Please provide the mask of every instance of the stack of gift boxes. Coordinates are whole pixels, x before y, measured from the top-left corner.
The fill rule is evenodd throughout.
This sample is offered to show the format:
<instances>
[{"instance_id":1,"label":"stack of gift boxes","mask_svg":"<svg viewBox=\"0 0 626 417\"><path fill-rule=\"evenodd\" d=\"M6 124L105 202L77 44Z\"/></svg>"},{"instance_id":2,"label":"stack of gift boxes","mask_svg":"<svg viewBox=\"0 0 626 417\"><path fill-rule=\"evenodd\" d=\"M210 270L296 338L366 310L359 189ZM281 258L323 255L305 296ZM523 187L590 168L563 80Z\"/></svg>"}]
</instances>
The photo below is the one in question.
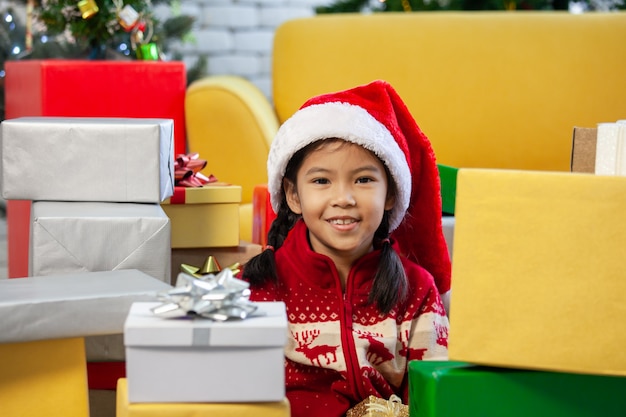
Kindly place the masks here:
<instances>
[{"instance_id":1,"label":"stack of gift boxes","mask_svg":"<svg viewBox=\"0 0 626 417\"><path fill-rule=\"evenodd\" d=\"M195 311L182 318L161 318L153 312L159 303L134 303L123 328L126 359L126 377L118 380L116 417L140 417L150 415L217 417L252 415L266 417L290 417L290 407L285 395L284 368L284 349L287 331L286 309L284 303L260 302L256 314L243 320L216 321L197 317ZM237 270L240 265L261 251L260 245L239 241L239 208L241 200L241 186L228 183L212 176L200 154L178 154L175 161L176 179L173 195L160 204L172 223L172 255L171 276L181 308L188 303L190 293L183 290L186 280L206 281L218 275Z\"/></svg>"},{"instance_id":2,"label":"stack of gift boxes","mask_svg":"<svg viewBox=\"0 0 626 417\"><path fill-rule=\"evenodd\" d=\"M7 199L32 200L31 227L29 254L29 276L92 271L109 271L121 269L137 269L166 283L170 282L170 221L158 204L173 193L173 121L168 119L62 118L33 118L25 117L3 121L2 129L3 196Z\"/></svg>"},{"instance_id":3,"label":"stack of gift boxes","mask_svg":"<svg viewBox=\"0 0 626 417\"><path fill-rule=\"evenodd\" d=\"M172 119L105 118L22 117L2 122L2 188L4 199L32 200L29 243L28 276L35 276L135 269L169 285L170 281L171 224L159 203L172 195L174 185L173 166L174 127ZM91 388L114 388L117 376L123 375L124 349L120 325L117 333L86 337L85 342Z\"/></svg>"},{"instance_id":4,"label":"stack of gift boxes","mask_svg":"<svg viewBox=\"0 0 626 417\"><path fill-rule=\"evenodd\" d=\"M155 293L168 290L172 287L136 269L66 274L0 280L0 313L4 319L0 322L0 400L2 415L11 416L61 415L69 417L87 417L90 410L97 413L100 409L97 405L88 401L86 362L84 338L123 332L124 321L133 302L155 300Z\"/></svg>"},{"instance_id":5,"label":"stack of gift boxes","mask_svg":"<svg viewBox=\"0 0 626 417\"><path fill-rule=\"evenodd\" d=\"M624 249L626 245L626 177L576 173L461 168L458 172L456 201L449 344L449 362L413 361L409 365L410 417L477 416L571 416L626 415L626 331L626 310L623 298L626 290Z\"/></svg>"},{"instance_id":6,"label":"stack of gift boxes","mask_svg":"<svg viewBox=\"0 0 626 417\"><path fill-rule=\"evenodd\" d=\"M210 167L206 166L207 161L197 154L181 154L176 156L176 185L172 196L161 203L162 207L172 223L171 254L171 275L174 279L181 270L181 265L188 265L201 271L209 258L214 266L219 269L244 263L249 259L261 252L261 245L240 241L240 205L242 197L242 186L225 182L229 179L215 178L210 172Z\"/></svg>"},{"instance_id":7,"label":"stack of gift boxes","mask_svg":"<svg viewBox=\"0 0 626 417\"><path fill-rule=\"evenodd\" d=\"M110 334L113 329L101 329L100 322L110 322L111 309L107 305L125 302L122 354L127 376L119 379L117 387L117 416L132 416L165 408L170 415L186 415L190 410L199 415L251 415L286 417L290 415L289 403L285 398L283 356L287 325L285 306L281 303L257 303L258 309L249 319L219 322L201 318L177 320L158 317L150 311L159 296L171 289L171 241L185 247L199 247L204 257L223 247L227 256L217 256L227 264L229 258L240 260L251 251L239 249L238 209L241 187L220 183L197 187L174 187L173 128L171 120L157 119L81 118L41 118L7 119L2 125L3 195L8 199L33 200L29 261L30 275L45 275L45 281L60 288L40 305L69 313L80 311L64 304L63 291L72 299L81 288L102 292L91 299L91 314L77 321L80 335ZM111 360L111 341L100 339L91 349ZM173 213L179 234L171 236L170 221L160 203ZM150 298L145 296L145 283L140 285L141 276L160 284L150 286ZM81 349L83 344L63 345L59 348ZM51 315L50 320L69 320L67 314L61 316ZM28 283L41 285L40 278L29 278ZM38 337L50 337L45 325ZM84 398L76 415L83 416ZM70 304L84 306L82 301ZM90 354L87 342L87 361Z\"/></svg>"},{"instance_id":8,"label":"stack of gift boxes","mask_svg":"<svg viewBox=\"0 0 626 417\"><path fill-rule=\"evenodd\" d=\"M167 119L69 118L26 117L6 120L2 122L2 194L8 200L32 200L29 246L29 278L7 280L3 285L0 309L6 309L12 319L3 323L1 346L7 362L3 364L2 392L17 393L1 402L11 410L12 404L20 411L36 407L44 414L56 409L67 415L81 415L86 400L85 361L115 359L115 352L124 351L121 335L125 318L133 301L154 300L156 292L170 288L170 222L158 203L172 194L173 122ZM56 392L57 388L67 391L67 408L63 398L54 398L56 404L51 406L46 394L35 394L41 400L32 405L20 400L20 392L31 392L34 387L44 385ZM44 363L62 353L73 359L51 364ZM50 367L61 366L67 377L54 379L58 373ZM7 375L25 383L20 384L3 379ZM33 364L34 373L24 368L24 363Z\"/></svg>"}]
</instances>

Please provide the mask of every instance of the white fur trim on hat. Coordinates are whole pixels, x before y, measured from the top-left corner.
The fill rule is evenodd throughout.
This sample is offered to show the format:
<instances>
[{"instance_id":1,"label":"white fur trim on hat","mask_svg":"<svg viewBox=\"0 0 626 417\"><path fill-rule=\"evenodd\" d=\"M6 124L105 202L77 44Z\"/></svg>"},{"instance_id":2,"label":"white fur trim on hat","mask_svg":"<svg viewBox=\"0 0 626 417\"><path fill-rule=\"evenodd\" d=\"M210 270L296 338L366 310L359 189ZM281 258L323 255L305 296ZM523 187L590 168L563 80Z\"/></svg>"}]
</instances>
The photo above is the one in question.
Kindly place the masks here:
<instances>
[{"instance_id":1,"label":"white fur trim on hat","mask_svg":"<svg viewBox=\"0 0 626 417\"><path fill-rule=\"evenodd\" d=\"M390 232L397 228L401 222L408 207L411 195L411 173L404 154L390 131L363 108L349 103L330 102L306 107L299 110L281 126L272 143L267 160L268 178L268 188L271 198L271 204L276 213L280 208L282 192L282 182L288 162L296 152L309 144L321 139L338 138L360 145L371 151L380 158L389 170L397 188L396 203L390 215Z\"/></svg>"}]
</instances>

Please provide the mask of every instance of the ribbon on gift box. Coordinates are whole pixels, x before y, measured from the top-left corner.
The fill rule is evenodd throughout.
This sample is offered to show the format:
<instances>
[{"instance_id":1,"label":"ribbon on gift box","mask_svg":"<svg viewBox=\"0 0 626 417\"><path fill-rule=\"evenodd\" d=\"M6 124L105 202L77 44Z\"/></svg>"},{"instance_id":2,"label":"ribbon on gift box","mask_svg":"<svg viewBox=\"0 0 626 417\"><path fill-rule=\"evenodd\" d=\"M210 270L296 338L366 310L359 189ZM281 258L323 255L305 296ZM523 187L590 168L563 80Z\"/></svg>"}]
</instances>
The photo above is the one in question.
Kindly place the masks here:
<instances>
[{"instance_id":1,"label":"ribbon on gift box","mask_svg":"<svg viewBox=\"0 0 626 417\"><path fill-rule=\"evenodd\" d=\"M397 395L392 395L388 400L380 403L378 402L371 402L367 403L366 407L370 415L374 416L387 417L401 417L405 407L402 403L401 399Z\"/></svg>"},{"instance_id":2,"label":"ribbon on gift box","mask_svg":"<svg viewBox=\"0 0 626 417\"><path fill-rule=\"evenodd\" d=\"M403 404L401 399L397 396L393 395L387 400L371 395L370 396L349 410L346 415L348 417L409 417L408 406Z\"/></svg>"},{"instance_id":3,"label":"ribbon on gift box","mask_svg":"<svg viewBox=\"0 0 626 417\"><path fill-rule=\"evenodd\" d=\"M208 274L198 278L185 273L180 273L177 278L176 288L165 292L159 293L158 297L162 304L152 308L152 312L156 315L163 318L202 317L216 321L241 320L248 318L256 312L257 305L249 301L250 291L248 282L235 278L231 269L226 268L217 274Z\"/></svg>"},{"instance_id":4,"label":"ribbon on gift box","mask_svg":"<svg viewBox=\"0 0 626 417\"><path fill-rule=\"evenodd\" d=\"M175 169L175 185L182 187L202 187L203 185L217 181L216 177L212 175L208 177L199 172L206 167L207 161L199 158L199 153L190 153L188 154L180 154L176 157L174 165Z\"/></svg>"},{"instance_id":5,"label":"ribbon on gift box","mask_svg":"<svg viewBox=\"0 0 626 417\"><path fill-rule=\"evenodd\" d=\"M197 194L195 197L197 198L194 199L192 189L197 191L202 192L201 187L197 187L175 186L174 189L173 194L170 198L169 203L172 204L187 204L187 199L194 200L200 202ZM220 182L212 175L209 182L211 183L210 187L227 186L231 186L231 184L224 182Z\"/></svg>"}]
</instances>

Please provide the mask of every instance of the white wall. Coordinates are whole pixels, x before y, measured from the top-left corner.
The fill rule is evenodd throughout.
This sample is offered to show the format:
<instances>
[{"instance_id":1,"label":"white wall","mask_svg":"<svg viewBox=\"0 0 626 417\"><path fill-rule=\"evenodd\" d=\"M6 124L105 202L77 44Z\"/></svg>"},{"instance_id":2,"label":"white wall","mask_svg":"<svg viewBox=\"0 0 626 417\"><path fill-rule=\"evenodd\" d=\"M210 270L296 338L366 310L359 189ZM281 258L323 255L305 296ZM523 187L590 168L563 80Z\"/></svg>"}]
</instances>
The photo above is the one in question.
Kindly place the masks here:
<instances>
[{"instance_id":1,"label":"white wall","mask_svg":"<svg viewBox=\"0 0 626 417\"><path fill-rule=\"evenodd\" d=\"M267 97L271 97L271 56L274 31L282 23L291 19L315 15L314 6L334 3L330 0L182 0L182 14L197 16L193 34L194 41L175 45L171 48L182 53L184 62L192 66L200 55L208 57L208 73L212 75L239 75L248 79L263 91ZM155 11L159 17L166 17L171 11L168 6L160 5Z\"/></svg>"}]
</instances>

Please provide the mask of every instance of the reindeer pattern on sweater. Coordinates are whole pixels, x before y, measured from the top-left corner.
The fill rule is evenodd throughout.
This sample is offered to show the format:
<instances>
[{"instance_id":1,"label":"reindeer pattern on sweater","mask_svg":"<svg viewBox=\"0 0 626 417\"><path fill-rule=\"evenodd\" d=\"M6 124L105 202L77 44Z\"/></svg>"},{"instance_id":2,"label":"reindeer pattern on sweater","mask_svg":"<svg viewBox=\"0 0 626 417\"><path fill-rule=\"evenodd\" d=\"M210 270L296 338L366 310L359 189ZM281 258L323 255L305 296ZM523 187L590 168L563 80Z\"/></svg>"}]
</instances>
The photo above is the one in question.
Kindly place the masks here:
<instances>
[{"instance_id":1,"label":"reindeer pattern on sweater","mask_svg":"<svg viewBox=\"0 0 626 417\"><path fill-rule=\"evenodd\" d=\"M409 280L409 300L384 316L368 299L380 254L378 249L366 255L354 264L347 279L345 293L341 287L338 274L330 258L312 251L308 243L306 226L300 221L291 232L282 247L275 252L279 282L266 284L261 288L254 288L251 299L257 301L285 301L289 326L288 341L285 350L285 381L293 417L326 416L343 416L348 409L370 395L387 398L394 394L408 401L407 365L410 360L447 360L448 320L432 277L426 270L403 258L403 264Z\"/></svg>"}]
</instances>

